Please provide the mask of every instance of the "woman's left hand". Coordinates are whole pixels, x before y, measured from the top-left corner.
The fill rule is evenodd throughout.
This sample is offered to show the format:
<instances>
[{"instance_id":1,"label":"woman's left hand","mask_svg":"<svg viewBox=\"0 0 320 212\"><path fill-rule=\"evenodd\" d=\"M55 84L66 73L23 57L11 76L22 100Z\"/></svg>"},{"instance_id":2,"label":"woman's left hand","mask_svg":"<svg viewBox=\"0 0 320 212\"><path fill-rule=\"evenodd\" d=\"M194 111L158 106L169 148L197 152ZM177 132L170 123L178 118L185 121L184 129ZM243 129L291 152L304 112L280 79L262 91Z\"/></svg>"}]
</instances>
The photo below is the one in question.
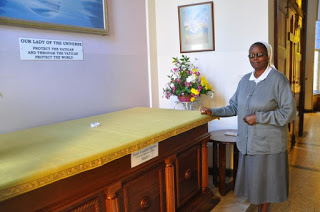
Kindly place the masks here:
<instances>
[{"instance_id":1,"label":"woman's left hand","mask_svg":"<svg viewBox=\"0 0 320 212\"><path fill-rule=\"evenodd\" d=\"M244 121L250 125L251 125L255 124L256 120L256 115L254 114L246 116L243 118Z\"/></svg>"}]
</instances>

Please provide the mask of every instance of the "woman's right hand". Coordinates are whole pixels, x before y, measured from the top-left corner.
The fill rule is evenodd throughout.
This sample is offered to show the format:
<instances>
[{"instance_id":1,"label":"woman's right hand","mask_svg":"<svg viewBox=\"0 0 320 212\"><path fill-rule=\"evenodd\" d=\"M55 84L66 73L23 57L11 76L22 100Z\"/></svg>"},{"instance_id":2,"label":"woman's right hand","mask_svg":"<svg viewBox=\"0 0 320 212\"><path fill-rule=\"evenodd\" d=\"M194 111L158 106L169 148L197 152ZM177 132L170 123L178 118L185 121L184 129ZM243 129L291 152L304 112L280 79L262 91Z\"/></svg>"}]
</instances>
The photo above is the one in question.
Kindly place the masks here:
<instances>
[{"instance_id":1,"label":"woman's right hand","mask_svg":"<svg viewBox=\"0 0 320 212\"><path fill-rule=\"evenodd\" d=\"M201 107L200 112L202 113L200 114L207 115L211 115L212 112L211 109L205 107Z\"/></svg>"},{"instance_id":2,"label":"woman's right hand","mask_svg":"<svg viewBox=\"0 0 320 212\"><path fill-rule=\"evenodd\" d=\"M245 116L243 119L244 121L250 125L254 125L256 121L256 115L254 114L250 114L252 115Z\"/></svg>"}]
</instances>

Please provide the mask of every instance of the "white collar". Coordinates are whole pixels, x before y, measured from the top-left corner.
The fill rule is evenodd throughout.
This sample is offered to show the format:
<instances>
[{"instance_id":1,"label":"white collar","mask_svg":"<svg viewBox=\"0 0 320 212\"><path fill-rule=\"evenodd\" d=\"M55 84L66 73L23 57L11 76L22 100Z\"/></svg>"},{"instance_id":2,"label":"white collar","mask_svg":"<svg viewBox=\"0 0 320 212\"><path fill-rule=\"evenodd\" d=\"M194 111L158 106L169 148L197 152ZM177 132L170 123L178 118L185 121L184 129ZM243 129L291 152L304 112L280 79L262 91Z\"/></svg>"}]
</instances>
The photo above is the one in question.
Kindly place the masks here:
<instances>
[{"instance_id":1,"label":"white collar","mask_svg":"<svg viewBox=\"0 0 320 212\"><path fill-rule=\"evenodd\" d=\"M255 71L255 69L251 74L251 75L249 79L251 81L255 81L257 85L257 83L264 80L268 75L272 69L269 65L264 72L257 78L256 79L254 75Z\"/></svg>"}]
</instances>

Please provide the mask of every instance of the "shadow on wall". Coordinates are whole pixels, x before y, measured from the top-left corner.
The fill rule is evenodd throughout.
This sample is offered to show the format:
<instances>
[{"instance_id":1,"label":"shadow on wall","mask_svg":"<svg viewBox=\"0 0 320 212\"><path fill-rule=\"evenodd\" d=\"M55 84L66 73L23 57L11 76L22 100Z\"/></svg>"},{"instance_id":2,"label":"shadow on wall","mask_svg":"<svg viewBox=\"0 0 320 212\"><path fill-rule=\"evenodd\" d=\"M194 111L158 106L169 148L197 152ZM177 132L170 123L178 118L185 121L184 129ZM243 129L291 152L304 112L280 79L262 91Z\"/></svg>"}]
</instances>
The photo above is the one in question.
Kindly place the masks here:
<instances>
[{"instance_id":1,"label":"shadow on wall","mask_svg":"<svg viewBox=\"0 0 320 212\"><path fill-rule=\"evenodd\" d=\"M216 102L217 96L216 98L216 93L212 93L214 94L212 96L208 95L201 95L200 102L201 106L205 107L210 108L216 107Z\"/></svg>"}]
</instances>

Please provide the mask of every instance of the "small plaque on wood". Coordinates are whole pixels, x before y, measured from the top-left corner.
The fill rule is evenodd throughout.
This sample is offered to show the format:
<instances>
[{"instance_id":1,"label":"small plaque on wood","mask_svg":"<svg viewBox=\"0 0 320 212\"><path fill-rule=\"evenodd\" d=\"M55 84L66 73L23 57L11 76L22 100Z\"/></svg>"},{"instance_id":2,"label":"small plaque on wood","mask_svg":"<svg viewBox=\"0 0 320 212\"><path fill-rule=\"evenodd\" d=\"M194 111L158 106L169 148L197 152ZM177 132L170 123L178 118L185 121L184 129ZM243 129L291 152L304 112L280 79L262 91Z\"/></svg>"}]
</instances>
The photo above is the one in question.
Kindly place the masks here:
<instances>
[{"instance_id":1,"label":"small plaque on wood","mask_svg":"<svg viewBox=\"0 0 320 212\"><path fill-rule=\"evenodd\" d=\"M153 158L157 157L159 152L158 147L158 143L151 145L139 150L140 151L133 152L131 155L131 168L132 168L141 164Z\"/></svg>"}]
</instances>

